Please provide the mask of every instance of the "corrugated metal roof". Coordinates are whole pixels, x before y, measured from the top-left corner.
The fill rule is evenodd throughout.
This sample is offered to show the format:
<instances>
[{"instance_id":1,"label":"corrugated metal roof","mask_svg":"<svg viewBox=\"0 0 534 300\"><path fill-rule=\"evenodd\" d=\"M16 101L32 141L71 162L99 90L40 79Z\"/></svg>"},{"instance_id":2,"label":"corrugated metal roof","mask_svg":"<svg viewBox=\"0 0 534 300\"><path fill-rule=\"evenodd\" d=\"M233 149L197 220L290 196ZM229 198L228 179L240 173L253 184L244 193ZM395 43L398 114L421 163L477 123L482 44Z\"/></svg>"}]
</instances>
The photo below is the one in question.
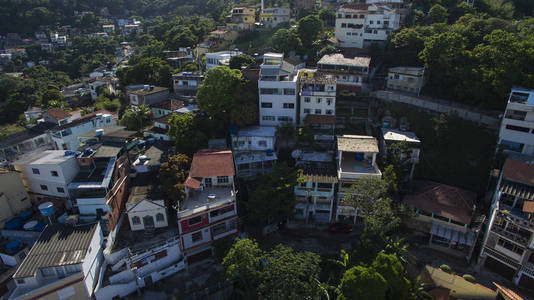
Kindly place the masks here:
<instances>
[{"instance_id":1,"label":"corrugated metal roof","mask_svg":"<svg viewBox=\"0 0 534 300\"><path fill-rule=\"evenodd\" d=\"M47 226L40 236L38 241L34 245L12 278L33 277L40 268L77 264L83 262L88 249L98 224L82 225L77 226L58 224L53 224ZM92 250L97 251L97 249Z\"/></svg>"}]
</instances>

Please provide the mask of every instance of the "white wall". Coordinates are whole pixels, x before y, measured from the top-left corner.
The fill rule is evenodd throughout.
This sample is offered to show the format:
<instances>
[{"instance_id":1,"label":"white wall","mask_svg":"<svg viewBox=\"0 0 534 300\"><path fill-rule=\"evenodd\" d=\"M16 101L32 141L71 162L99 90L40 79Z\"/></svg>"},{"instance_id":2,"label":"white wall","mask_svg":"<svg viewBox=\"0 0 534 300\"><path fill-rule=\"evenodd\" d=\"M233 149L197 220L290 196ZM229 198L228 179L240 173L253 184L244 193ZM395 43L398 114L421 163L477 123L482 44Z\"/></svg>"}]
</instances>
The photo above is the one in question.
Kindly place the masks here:
<instances>
[{"instance_id":1,"label":"white wall","mask_svg":"<svg viewBox=\"0 0 534 300\"><path fill-rule=\"evenodd\" d=\"M85 280L85 285L89 294L92 295L93 289L96 284L98 280L98 271L103 261L102 247L103 237L101 228L100 223L97 223L97 227L94 234L82 265L82 268Z\"/></svg>"},{"instance_id":2,"label":"white wall","mask_svg":"<svg viewBox=\"0 0 534 300\"><path fill-rule=\"evenodd\" d=\"M334 96L300 96L300 122L302 125L307 114L319 114L315 112L317 109L321 110L320 115L331 115L335 116L335 105L336 101L335 94L334 92ZM310 102L306 102L307 98L309 98ZM318 99L320 99L320 103L318 103ZM328 104L329 102L330 99L330 105Z\"/></svg>"},{"instance_id":3,"label":"white wall","mask_svg":"<svg viewBox=\"0 0 534 300\"><path fill-rule=\"evenodd\" d=\"M232 147L234 151L264 151L270 149L274 149L274 137L247 136L232 136ZM267 145L263 146L258 143L261 141L265 141Z\"/></svg>"},{"instance_id":4,"label":"white wall","mask_svg":"<svg viewBox=\"0 0 534 300\"><path fill-rule=\"evenodd\" d=\"M127 204L128 218L130 223L130 227L132 231L140 230L144 230L145 228L143 221L144 216L152 216L154 221L154 227L157 228L168 227L168 222L166 208L163 200L152 200L153 203L144 200L137 204L138 205ZM158 222L155 216L159 213L163 214L164 218L163 222ZM139 217L141 222L138 224L133 223L133 217Z\"/></svg>"},{"instance_id":5,"label":"white wall","mask_svg":"<svg viewBox=\"0 0 534 300\"><path fill-rule=\"evenodd\" d=\"M292 123L295 124L297 120L297 95L298 91L296 90L297 86L296 80L294 81L258 81L259 95L259 118L261 126L276 126L285 122L279 120L279 117L288 117L292 119ZM261 88L273 88L280 89L283 94L283 89L295 89L295 95L277 95L261 94ZM261 102L272 103L272 108L263 108ZM284 103L292 103L295 108L284 108ZM275 117L275 120L267 120L263 118L266 116L271 116Z\"/></svg>"},{"instance_id":6,"label":"white wall","mask_svg":"<svg viewBox=\"0 0 534 300\"><path fill-rule=\"evenodd\" d=\"M102 197L103 198L77 198L76 200L77 204L80 214L85 215L95 215L97 210L98 209L102 209L105 215L105 213L111 213L111 211L109 207L106 203L106 199Z\"/></svg>"},{"instance_id":7,"label":"white wall","mask_svg":"<svg viewBox=\"0 0 534 300\"><path fill-rule=\"evenodd\" d=\"M80 146L78 139L78 135L85 133L89 131L97 128L101 128L105 126L116 125L117 121L111 117L113 116L107 116L100 119L92 118L83 123L77 125L70 128L66 129L71 131L71 135L61 136L52 135L52 139L57 147L58 150L77 150ZM66 144L66 149L63 149L63 144ZM95 121L94 126L93 121Z\"/></svg>"},{"instance_id":8,"label":"white wall","mask_svg":"<svg viewBox=\"0 0 534 300\"><path fill-rule=\"evenodd\" d=\"M187 233L182 235L183 241L183 248L186 249L200 245L211 241L211 236L210 227L205 227L200 230ZM202 238L199 240L195 242L192 241L192 235L198 232L202 232Z\"/></svg>"}]
</instances>

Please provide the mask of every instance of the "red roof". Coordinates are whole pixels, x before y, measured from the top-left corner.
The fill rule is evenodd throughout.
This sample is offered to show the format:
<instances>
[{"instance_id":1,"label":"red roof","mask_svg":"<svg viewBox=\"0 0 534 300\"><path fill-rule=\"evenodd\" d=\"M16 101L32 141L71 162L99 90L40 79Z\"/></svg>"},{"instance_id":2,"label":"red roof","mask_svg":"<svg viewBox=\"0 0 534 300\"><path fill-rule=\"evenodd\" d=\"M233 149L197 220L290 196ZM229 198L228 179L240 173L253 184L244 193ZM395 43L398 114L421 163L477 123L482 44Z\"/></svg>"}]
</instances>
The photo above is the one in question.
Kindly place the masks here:
<instances>
[{"instance_id":1,"label":"red roof","mask_svg":"<svg viewBox=\"0 0 534 300\"><path fill-rule=\"evenodd\" d=\"M474 213L474 207L476 199L476 193L448 185L427 181L414 181L417 190L412 194L405 196L404 201L415 208L465 224L470 224Z\"/></svg>"},{"instance_id":2,"label":"red roof","mask_svg":"<svg viewBox=\"0 0 534 300\"><path fill-rule=\"evenodd\" d=\"M201 183L201 179L192 177L188 177L184 183L184 186L195 189L199 188Z\"/></svg>"},{"instance_id":3,"label":"red roof","mask_svg":"<svg viewBox=\"0 0 534 300\"><path fill-rule=\"evenodd\" d=\"M211 149L203 149L196 152L193 157L189 174L190 177L197 177L199 178L215 176L234 176L235 172L233 158L231 150Z\"/></svg>"},{"instance_id":4,"label":"red roof","mask_svg":"<svg viewBox=\"0 0 534 300\"><path fill-rule=\"evenodd\" d=\"M308 115L307 115L305 121L311 124L328 124L335 125L335 116L331 115L321 115L310 114Z\"/></svg>"},{"instance_id":5,"label":"red roof","mask_svg":"<svg viewBox=\"0 0 534 300\"><path fill-rule=\"evenodd\" d=\"M534 185L534 159L530 161L526 160L516 159L509 157L506 161L503 168L503 178L520 183L530 185Z\"/></svg>"},{"instance_id":6,"label":"red roof","mask_svg":"<svg viewBox=\"0 0 534 300\"><path fill-rule=\"evenodd\" d=\"M53 108L48 110L44 113L46 113L52 117L57 121L65 119L70 117L71 115L60 108Z\"/></svg>"}]
</instances>

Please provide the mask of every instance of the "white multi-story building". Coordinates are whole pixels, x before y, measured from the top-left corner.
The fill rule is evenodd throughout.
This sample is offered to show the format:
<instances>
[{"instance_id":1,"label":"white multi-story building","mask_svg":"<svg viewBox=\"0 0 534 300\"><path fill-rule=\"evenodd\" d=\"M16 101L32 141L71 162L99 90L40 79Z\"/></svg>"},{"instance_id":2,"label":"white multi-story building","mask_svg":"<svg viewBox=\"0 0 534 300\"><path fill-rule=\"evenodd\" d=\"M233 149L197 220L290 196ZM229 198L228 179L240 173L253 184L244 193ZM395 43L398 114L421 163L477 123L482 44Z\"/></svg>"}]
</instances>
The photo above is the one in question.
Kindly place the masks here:
<instances>
[{"instance_id":1,"label":"white multi-story building","mask_svg":"<svg viewBox=\"0 0 534 300\"><path fill-rule=\"evenodd\" d=\"M94 224L74 226L70 225L54 224L47 226L22 263L13 276L16 287L8 299L91 299L98 281L99 271L103 261L102 246L104 239L99 223Z\"/></svg>"},{"instance_id":2,"label":"white multi-story building","mask_svg":"<svg viewBox=\"0 0 534 300\"><path fill-rule=\"evenodd\" d=\"M273 166L277 159L277 155L274 151L276 140L275 134L277 128L270 126L254 126L245 128L232 135L232 147L236 169L237 176L240 178L251 179L272 171Z\"/></svg>"},{"instance_id":3,"label":"white multi-story building","mask_svg":"<svg viewBox=\"0 0 534 300\"><path fill-rule=\"evenodd\" d=\"M399 28L400 24L400 13L396 10L384 4L345 4L338 9L336 13L336 21L335 36L339 41L341 47L354 48L366 48L375 43L381 44L385 42L391 32Z\"/></svg>"},{"instance_id":4,"label":"white multi-story building","mask_svg":"<svg viewBox=\"0 0 534 300\"><path fill-rule=\"evenodd\" d=\"M291 12L290 8L283 8L275 7L273 8L268 8L262 9L260 16L260 20L263 25L268 28L274 28L280 24L286 22L290 22L290 12Z\"/></svg>"},{"instance_id":5,"label":"white multi-story building","mask_svg":"<svg viewBox=\"0 0 534 300\"><path fill-rule=\"evenodd\" d=\"M317 70L304 69L299 72L300 89L299 93L300 97L300 123L304 124L306 116L311 114L316 115L335 115L336 89L337 78L333 75L329 75L317 72Z\"/></svg>"},{"instance_id":6,"label":"white multi-story building","mask_svg":"<svg viewBox=\"0 0 534 300\"><path fill-rule=\"evenodd\" d=\"M184 201L180 201L177 216L183 251L186 255L190 255L212 250L212 243L217 240L238 233L237 222L236 192L234 183L235 169L231 150L203 149L196 152L193 157L189 174L184 184L186 196Z\"/></svg>"},{"instance_id":7,"label":"white multi-story building","mask_svg":"<svg viewBox=\"0 0 534 300\"><path fill-rule=\"evenodd\" d=\"M376 156L379 152L378 143L375 137L369 136L347 135L337 136L337 147L338 151L337 158L337 167L339 187L338 188L338 196L336 216L337 221L347 220L356 223L358 219L357 209L349 203L346 203L345 198L346 193L350 191L350 187L360 178L369 176L381 179L382 174L376 163Z\"/></svg>"},{"instance_id":8,"label":"white multi-story building","mask_svg":"<svg viewBox=\"0 0 534 300\"><path fill-rule=\"evenodd\" d=\"M298 69L303 65L294 65L284 60L284 55L279 53L265 53L260 72L260 77L258 82L259 94L259 117L261 126L276 126L286 122L297 123L297 77Z\"/></svg>"},{"instance_id":9,"label":"white multi-story building","mask_svg":"<svg viewBox=\"0 0 534 300\"><path fill-rule=\"evenodd\" d=\"M64 199L69 198L68 189L68 185L75 177L79 171L79 167L75 156L69 152L58 150L46 150L48 151L34 153L24 157L14 162L14 168L22 174L23 182L33 196L38 200L43 197L62 198Z\"/></svg>"},{"instance_id":10,"label":"white multi-story building","mask_svg":"<svg viewBox=\"0 0 534 300\"><path fill-rule=\"evenodd\" d=\"M87 114L82 117L71 122L54 128L49 131L53 143L56 149L69 150L77 150L80 146L78 135L96 129L112 125L116 125L116 119L114 119L110 112L103 110Z\"/></svg>"},{"instance_id":11,"label":"white multi-story building","mask_svg":"<svg viewBox=\"0 0 534 300\"><path fill-rule=\"evenodd\" d=\"M524 154L534 155L534 90L530 90L518 87L514 87L511 92L509 97L508 102L501 125L499 132L499 145L501 145L503 149Z\"/></svg>"},{"instance_id":12,"label":"white multi-story building","mask_svg":"<svg viewBox=\"0 0 534 300\"><path fill-rule=\"evenodd\" d=\"M205 54L206 62L206 71L210 71L209 70L218 66L223 65L228 66L231 57L234 56L242 54L242 52L238 51L234 51L228 50L230 51L223 51L211 53L207 53Z\"/></svg>"}]
</instances>

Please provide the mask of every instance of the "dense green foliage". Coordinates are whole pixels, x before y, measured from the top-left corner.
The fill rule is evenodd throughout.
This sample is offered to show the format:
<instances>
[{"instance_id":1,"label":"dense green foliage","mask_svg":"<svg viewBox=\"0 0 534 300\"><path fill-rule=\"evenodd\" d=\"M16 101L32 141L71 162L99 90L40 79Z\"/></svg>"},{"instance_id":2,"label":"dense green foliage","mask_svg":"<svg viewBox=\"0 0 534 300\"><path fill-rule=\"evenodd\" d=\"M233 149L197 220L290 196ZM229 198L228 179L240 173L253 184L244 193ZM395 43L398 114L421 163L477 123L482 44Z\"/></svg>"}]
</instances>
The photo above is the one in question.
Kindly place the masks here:
<instances>
[{"instance_id":1,"label":"dense green foliage","mask_svg":"<svg viewBox=\"0 0 534 300\"><path fill-rule=\"evenodd\" d=\"M227 279L237 281L233 298L243 299L321 299L321 295L318 277L320 270L319 263L321 258L316 254L309 252L296 252L290 248L279 245L269 251L262 251L256 242L248 239L241 239L234 244L223 260L223 265L226 270Z\"/></svg>"},{"instance_id":2,"label":"dense green foliage","mask_svg":"<svg viewBox=\"0 0 534 300\"><path fill-rule=\"evenodd\" d=\"M144 105L140 105L139 107L133 106L129 107L124 114L122 119L120 120L120 124L124 126L129 130L141 131L145 126L149 123L151 115L151 111L149 107Z\"/></svg>"},{"instance_id":3,"label":"dense green foliage","mask_svg":"<svg viewBox=\"0 0 534 300\"><path fill-rule=\"evenodd\" d=\"M186 113L188 114L173 114L168 123L170 127L168 133L168 134L173 140L175 144L175 150L179 153L183 153L190 156L195 153L199 149L205 147L208 139L205 134L198 130L199 124L199 117L193 114Z\"/></svg>"},{"instance_id":4,"label":"dense green foliage","mask_svg":"<svg viewBox=\"0 0 534 300\"><path fill-rule=\"evenodd\" d=\"M391 60L390 64L401 65L425 65L428 81L422 93L489 109L503 110L506 103L507 96L513 84L534 88L534 79L532 66L534 66L534 19L526 18L519 21L509 20L514 11L505 16L491 12L491 5L486 9L478 7L479 12L484 10L485 14L472 14L468 10L457 15L446 2L455 1L441 1L443 5L436 4L430 8L428 14L421 20L415 20L416 26L404 28L392 34L387 57ZM497 5L498 0L487 0L486 2ZM482 4L486 1L475 1ZM505 4L512 2L500 1Z\"/></svg>"},{"instance_id":5,"label":"dense green foliage","mask_svg":"<svg viewBox=\"0 0 534 300\"><path fill-rule=\"evenodd\" d=\"M158 177L158 181L162 184L166 194L166 198L172 202L172 204L176 204L177 202L182 201L185 197L185 193L183 184L187 177L189 171L191 160L187 155L183 154L180 154L169 157L168 161L162 164L159 170Z\"/></svg>"}]
</instances>

